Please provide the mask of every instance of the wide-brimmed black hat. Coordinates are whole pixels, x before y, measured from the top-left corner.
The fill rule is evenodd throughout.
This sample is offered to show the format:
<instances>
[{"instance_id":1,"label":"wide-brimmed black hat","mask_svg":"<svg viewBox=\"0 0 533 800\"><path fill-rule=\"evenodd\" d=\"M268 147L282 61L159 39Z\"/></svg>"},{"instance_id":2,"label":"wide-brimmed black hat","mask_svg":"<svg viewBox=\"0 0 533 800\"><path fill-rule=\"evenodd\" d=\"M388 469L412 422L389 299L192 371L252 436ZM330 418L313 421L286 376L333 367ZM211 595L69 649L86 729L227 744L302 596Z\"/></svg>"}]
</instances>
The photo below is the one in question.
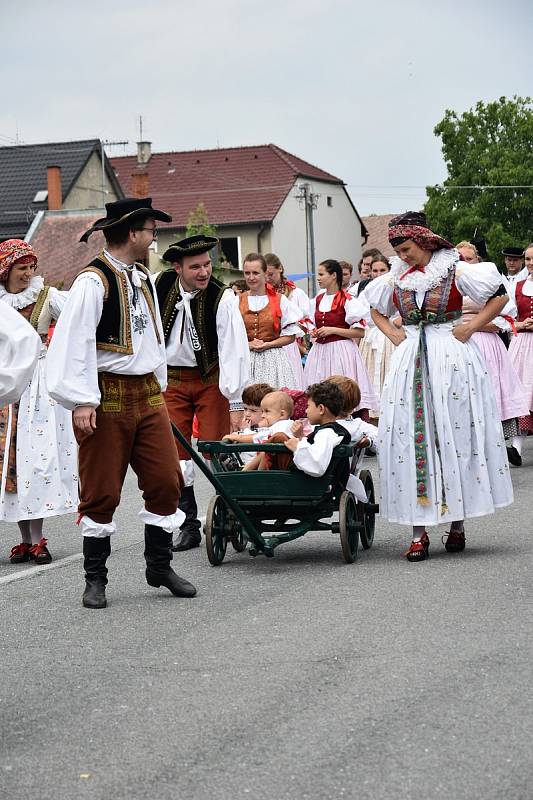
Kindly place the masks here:
<instances>
[{"instance_id":1,"label":"wide-brimmed black hat","mask_svg":"<svg viewBox=\"0 0 533 800\"><path fill-rule=\"evenodd\" d=\"M96 221L80 238L80 242L86 242L91 234L96 231L100 230L104 231L115 227L125 222L130 222L141 217L150 217L163 222L171 222L171 216L162 211L152 208L152 197L146 198L126 198L105 204L107 216Z\"/></svg>"},{"instance_id":2,"label":"wide-brimmed black hat","mask_svg":"<svg viewBox=\"0 0 533 800\"><path fill-rule=\"evenodd\" d=\"M501 253L505 256L516 257L520 257L524 255L524 249L521 247L509 246L502 249Z\"/></svg>"},{"instance_id":3,"label":"wide-brimmed black hat","mask_svg":"<svg viewBox=\"0 0 533 800\"><path fill-rule=\"evenodd\" d=\"M169 246L162 256L163 260L170 262L174 262L183 256L190 256L202 254L208 252L217 245L219 240L215 237L200 234L185 238Z\"/></svg>"}]
</instances>

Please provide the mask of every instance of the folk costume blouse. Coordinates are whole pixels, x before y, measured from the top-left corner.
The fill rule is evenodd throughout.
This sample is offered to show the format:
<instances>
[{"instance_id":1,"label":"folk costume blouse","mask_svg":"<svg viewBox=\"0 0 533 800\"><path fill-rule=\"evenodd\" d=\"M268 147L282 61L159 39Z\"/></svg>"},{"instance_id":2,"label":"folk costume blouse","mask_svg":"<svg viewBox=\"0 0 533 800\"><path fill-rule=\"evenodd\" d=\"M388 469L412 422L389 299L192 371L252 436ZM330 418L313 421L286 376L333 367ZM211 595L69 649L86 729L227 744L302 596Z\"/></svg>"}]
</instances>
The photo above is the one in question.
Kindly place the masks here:
<instances>
[{"instance_id":1,"label":"folk costume blouse","mask_svg":"<svg viewBox=\"0 0 533 800\"><path fill-rule=\"evenodd\" d=\"M103 257L116 270L129 276L125 283L127 294L124 305L124 313L129 315L132 354L96 349L96 330L102 314L105 294L104 284L97 273L90 271L81 273L75 280L69 293L69 299L59 320L50 346L47 367L47 380L51 396L69 410L82 405L97 407L100 403L100 391L98 383L98 373L106 371L121 375L145 375L153 372L163 392L167 385L167 366L163 332L157 302L150 308L143 292L138 290L142 281L153 279L132 265L125 265L104 249Z\"/></svg>"},{"instance_id":2,"label":"folk costume blouse","mask_svg":"<svg viewBox=\"0 0 533 800\"><path fill-rule=\"evenodd\" d=\"M500 418L486 365L474 341L461 342L453 336L453 328L460 320L463 294L482 305L501 290L501 277L494 265L464 265L455 249L441 249L434 252L425 269L411 269L397 257L392 260L391 272L372 281L365 290L370 306L389 318L398 310L402 317L406 338L394 351L383 390L378 435L378 454L381 484L380 512L391 521L403 524L425 526L487 514L512 502L513 494Z\"/></svg>"}]
</instances>

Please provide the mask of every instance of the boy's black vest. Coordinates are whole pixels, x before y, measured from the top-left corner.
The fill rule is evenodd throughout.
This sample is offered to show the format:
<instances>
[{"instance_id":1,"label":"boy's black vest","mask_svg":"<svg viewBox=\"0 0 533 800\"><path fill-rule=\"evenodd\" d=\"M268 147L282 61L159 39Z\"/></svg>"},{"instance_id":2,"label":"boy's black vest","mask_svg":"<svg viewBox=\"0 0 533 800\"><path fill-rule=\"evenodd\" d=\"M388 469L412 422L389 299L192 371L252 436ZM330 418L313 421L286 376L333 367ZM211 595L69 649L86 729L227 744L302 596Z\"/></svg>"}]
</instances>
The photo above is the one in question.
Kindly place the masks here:
<instances>
[{"instance_id":1,"label":"boy's black vest","mask_svg":"<svg viewBox=\"0 0 533 800\"><path fill-rule=\"evenodd\" d=\"M212 276L205 290L198 292L190 301L191 313L201 347L201 349L194 351L197 364L202 377L206 377L218 367L218 337L216 327L216 312L224 291L232 291ZM176 305L181 299L178 275L174 269L169 269L159 274L156 279L156 290L162 320L165 342L167 342L178 313Z\"/></svg>"},{"instance_id":2,"label":"boy's black vest","mask_svg":"<svg viewBox=\"0 0 533 800\"><path fill-rule=\"evenodd\" d=\"M86 268L79 273L94 272L100 277L104 286L104 300L102 314L96 330L96 345L97 349L116 352L127 355L133 354L130 314L128 296L128 276L110 264L102 254L94 259ZM151 283L149 279L141 281L141 290L146 299L156 334L159 343L160 338L156 322L156 315L154 291ZM149 275L148 271L142 264L137 264L137 269Z\"/></svg>"},{"instance_id":3,"label":"boy's black vest","mask_svg":"<svg viewBox=\"0 0 533 800\"><path fill-rule=\"evenodd\" d=\"M307 436L307 441L312 444L318 431L330 428L337 434L343 437L341 442L338 444L349 444L351 440L350 433L341 425L336 422L333 422L318 426ZM334 475L345 489L350 472L350 462L348 457L340 459L335 470L334 471Z\"/></svg>"}]
</instances>

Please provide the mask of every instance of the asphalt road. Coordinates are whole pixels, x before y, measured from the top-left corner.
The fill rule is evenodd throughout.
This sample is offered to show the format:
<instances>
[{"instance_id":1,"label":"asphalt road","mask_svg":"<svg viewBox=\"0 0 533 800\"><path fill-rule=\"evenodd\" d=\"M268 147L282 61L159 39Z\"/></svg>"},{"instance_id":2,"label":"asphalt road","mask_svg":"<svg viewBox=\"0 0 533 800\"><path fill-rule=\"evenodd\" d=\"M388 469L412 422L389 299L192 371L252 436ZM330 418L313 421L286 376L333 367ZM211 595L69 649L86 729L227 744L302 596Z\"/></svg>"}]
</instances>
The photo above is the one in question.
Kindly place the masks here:
<instances>
[{"instance_id":1,"label":"asphalt road","mask_svg":"<svg viewBox=\"0 0 533 800\"><path fill-rule=\"evenodd\" d=\"M45 526L55 560L48 568L9 565L6 557L17 538L15 526L3 526L0 564L1 636L0 708L1 728L0 798L7 800L98 800L284 798L432 799L529 800L533 795L531 666L533 662L531 598L533 555L531 508L533 442L527 442L522 469L512 469L516 501L511 508L467 524L467 550L461 555L447 555L434 532L430 560L412 565L399 556L408 543L408 531L378 520L375 546L350 567L342 561L338 536L316 532L278 550L274 560L229 552L222 567L210 567L204 548L175 556L175 569L198 585L198 598L182 601L145 585L141 526L136 516L141 504L134 476L129 476L117 518L119 528L110 562L109 608L97 612L81 608L82 576L79 535L71 517L59 519ZM203 481L198 494L204 512L211 491Z\"/></svg>"}]
</instances>

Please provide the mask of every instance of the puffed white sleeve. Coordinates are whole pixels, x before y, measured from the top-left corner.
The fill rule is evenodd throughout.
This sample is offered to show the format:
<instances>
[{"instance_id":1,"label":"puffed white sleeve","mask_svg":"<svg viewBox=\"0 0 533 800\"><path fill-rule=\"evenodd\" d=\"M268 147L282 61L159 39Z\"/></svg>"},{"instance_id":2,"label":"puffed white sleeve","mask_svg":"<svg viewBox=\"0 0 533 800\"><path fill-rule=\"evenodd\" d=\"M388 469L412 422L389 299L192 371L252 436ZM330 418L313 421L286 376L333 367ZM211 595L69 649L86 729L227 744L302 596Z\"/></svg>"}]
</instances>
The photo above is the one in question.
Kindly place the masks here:
<instances>
[{"instance_id":1,"label":"puffed white sleeve","mask_svg":"<svg viewBox=\"0 0 533 800\"><path fill-rule=\"evenodd\" d=\"M455 283L460 293L469 297L477 304L485 304L498 290L503 285L508 290L506 286L502 275L498 271L496 265L490 262L486 262L475 264L467 264L460 262L457 266Z\"/></svg>"},{"instance_id":2,"label":"puffed white sleeve","mask_svg":"<svg viewBox=\"0 0 533 800\"><path fill-rule=\"evenodd\" d=\"M0 301L0 404L6 405L19 399L29 383L33 375L41 349L41 339L32 327L19 312Z\"/></svg>"},{"instance_id":3,"label":"puffed white sleeve","mask_svg":"<svg viewBox=\"0 0 533 800\"><path fill-rule=\"evenodd\" d=\"M283 295L281 295L280 298L281 320L281 325L280 336L287 336L292 335L301 336L303 332L297 323L302 317L300 309L297 305Z\"/></svg>"},{"instance_id":4,"label":"puffed white sleeve","mask_svg":"<svg viewBox=\"0 0 533 800\"><path fill-rule=\"evenodd\" d=\"M374 279L365 287L364 294L365 295L370 307L375 309L385 316L390 317L398 313L393 301L394 287L394 277L389 273Z\"/></svg>"},{"instance_id":5,"label":"puffed white sleeve","mask_svg":"<svg viewBox=\"0 0 533 800\"><path fill-rule=\"evenodd\" d=\"M49 304L53 319L57 320L61 313L68 297L68 291L60 291L54 287L50 287L49 294Z\"/></svg>"},{"instance_id":6,"label":"puffed white sleeve","mask_svg":"<svg viewBox=\"0 0 533 800\"><path fill-rule=\"evenodd\" d=\"M307 294L303 290L297 287L290 294L289 300L300 309L301 314L300 318L311 317L312 313L311 302Z\"/></svg>"},{"instance_id":7,"label":"puffed white sleeve","mask_svg":"<svg viewBox=\"0 0 533 800\"><path fill-rule=\"evenodd\" d=\"M370 305L363 291L360 296L356 297L351 295L345 306L345 318L347 323L354 328L359 327L364 327L370 318Z\"/></svg>"},{"instance_id":8,"label":"puffed white sleeve","mask_svg":"<svg viewBox=\"0 0 533 800\"><path fill-rule=\"evenodd\" d=\"M307 474L314 477L320 477L325 474L331 461L333 451L336 446L342 442L342 436L335 433L333 429L329 428L317 431L312 445L305 438L299 442L293 458L293 463L298 469Z\"/></svg>"},{"instance_id":9,"label":"puffed white sleeve","mask_svg":"<svg viewBox=\"0 0 533 800\"><path fill-rule=\"evenodd\" d=\"M240 312L238 299L231 290L227 290L223 294L218 306L216 314L216 323L218 342L219 368L219 388L222 395L228 399L232 411L232 405L239 406L242 402L242 391L250 380L250 354L246 330L242 316Z\"/></svg>"},{"instance_id":10,"label":"puffed white sleeve","mask_svg":"<svg viewBox=\"0 0 533 800\"><path fill-rule=\"evenodd\" d=\"M48 392L58 403L69 410L81 405L97 407L100 402L100 392L98 384L96 341L96 330L102 314L104 295L104 287L99 277L93 273L84 273L75 280L58 320L48 351L46 362L46 377Z\"/></svg>"}]
</instances>

